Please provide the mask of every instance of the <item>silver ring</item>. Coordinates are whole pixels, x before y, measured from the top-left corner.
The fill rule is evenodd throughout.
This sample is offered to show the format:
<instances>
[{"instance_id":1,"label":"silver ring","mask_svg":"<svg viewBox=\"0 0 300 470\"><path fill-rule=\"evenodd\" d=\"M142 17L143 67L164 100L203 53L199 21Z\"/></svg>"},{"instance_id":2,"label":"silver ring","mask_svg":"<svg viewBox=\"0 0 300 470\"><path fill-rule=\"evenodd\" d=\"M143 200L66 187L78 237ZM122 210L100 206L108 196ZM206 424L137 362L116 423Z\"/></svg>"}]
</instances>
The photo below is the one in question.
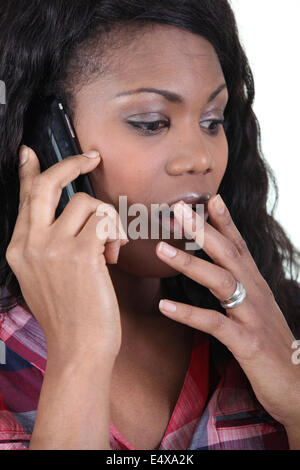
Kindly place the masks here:
<instances>
[{"instance_id":1,"label":"silver ring","mask_svg":"<svg viewBox=\"0 0 300 470\"><path fill-rule=\"evenodd\" d=\"M221 306L224 308L232 308L242 303L246 297L246 291L243 286L240 282L237 282L237 287L233 295L227 299L223 301L220 301Z\"/></svg>"}]
</instances>

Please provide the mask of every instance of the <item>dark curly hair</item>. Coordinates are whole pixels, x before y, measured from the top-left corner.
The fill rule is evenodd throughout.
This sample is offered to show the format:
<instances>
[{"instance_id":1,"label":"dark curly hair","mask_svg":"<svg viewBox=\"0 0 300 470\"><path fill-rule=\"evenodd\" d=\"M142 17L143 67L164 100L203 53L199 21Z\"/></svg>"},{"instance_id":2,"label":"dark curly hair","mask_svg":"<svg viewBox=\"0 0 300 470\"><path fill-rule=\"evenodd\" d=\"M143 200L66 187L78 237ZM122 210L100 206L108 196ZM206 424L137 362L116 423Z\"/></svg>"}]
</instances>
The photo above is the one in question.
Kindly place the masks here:
<instances>
[{"instance_id":1,"label":"dark curly hair","mask_svg":"<svg viewBox=\"0 0 300 470\"><path fill-rule=\"evenodd\" d=\"M125 43L130 47L131 41L156 24L166 24L183 29L206 38L213 46L220 60L229 93L229 100L225 113L225 130L229 147L229 161L219 192L224 200L262 275L267 282L294 335L300 337L300 308L298 279L300 252L294 247L281 225L275 220L274 215L278 199L278 189L274 174L262 154L259 124L252 108L255 92L252 72L240 41L235 18L229 2L225 0L75 0L69 2L62 0L26 0L11 0L0 4L0 78L5 82L7 90L6 105L0 107L0 282L2 295L0 311L7 312L17 304L26 305L17 280L6 260L6 250L12 236L18 212L19 189L18 166L18 149L23 142L31 146L44 161L52 161L49 139L38 126L39 103L53 95L62 100L70 117L74 118L74 92L80 85L109 69L111 57L118 53L118 47ZM162 279L162 284L169 298L225 312L210 291L180 273L176 277ZM267 199L271 182L274 188L275 199L272 212L267 213ZM197 251L197 257L213 262L204 251Z\"/></svg>"}]
</instances>

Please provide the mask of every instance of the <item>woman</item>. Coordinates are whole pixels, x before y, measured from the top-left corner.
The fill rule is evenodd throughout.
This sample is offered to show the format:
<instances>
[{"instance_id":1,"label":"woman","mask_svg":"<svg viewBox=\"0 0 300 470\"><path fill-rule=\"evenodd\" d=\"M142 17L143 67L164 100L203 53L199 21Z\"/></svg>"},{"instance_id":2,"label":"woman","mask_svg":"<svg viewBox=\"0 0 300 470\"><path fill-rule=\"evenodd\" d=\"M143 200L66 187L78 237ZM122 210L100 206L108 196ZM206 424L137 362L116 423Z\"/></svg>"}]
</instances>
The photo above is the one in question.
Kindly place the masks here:
<instances>
[{"instance_id":1,"label":"woman","mask_svg":"<svg viewBox=\"0 0 300 470\"><path fill-rule=\"evenodd\" d=\"M1 340L6 344L6 363L1 366L1 447L7 449L300 449L300 370L292 360L292 346L299 335L299 287L291 269L299 266L299 255L278 222L266 210L270 176L276 188L275 178L260 152L259 126L252 109L254 90L252 73L240 43L234 16L227 0L163 1L77 1L26 2L26 10L15 0L1 11L1 79L6 81L7 103L1 114L1 284L3 293ZM150 210L151 204L177 201L206 203L205 225L194 233L196 243L205 229L202 249L186 250L187 238L166 240L164 245L152 237L124 240L120 218L116 218L117 234L95 237L99 217L95 214L100 203L110 204L118 215L118 196L126 195L128 206L139 202ZM52 95L61 100L72 121L84 155L74 155L48 168L53 156L50 143L36 116L40 101ZM59 204L62 188L81 174L89 174L95 195L76 194L63 210ZM191 233L201 214L191 213L195 219L183 219L177 204L175 219ZM176 311L167 311L162 300L175 301ZM288 260L292 279L286 279L283 263ZM169 247L169 257L160 247ZM184 196L197 193L192 200Z\"/></svg>"}]
</instances>

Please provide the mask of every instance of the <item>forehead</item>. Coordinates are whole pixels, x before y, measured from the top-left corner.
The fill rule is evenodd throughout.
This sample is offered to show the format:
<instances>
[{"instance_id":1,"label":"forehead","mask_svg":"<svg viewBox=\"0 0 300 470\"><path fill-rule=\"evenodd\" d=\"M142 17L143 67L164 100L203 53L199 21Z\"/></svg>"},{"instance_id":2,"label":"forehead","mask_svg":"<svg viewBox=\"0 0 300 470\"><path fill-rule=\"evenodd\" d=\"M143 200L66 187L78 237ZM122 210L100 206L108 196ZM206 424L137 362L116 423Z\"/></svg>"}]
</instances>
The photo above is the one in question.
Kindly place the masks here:
<instances>
[{"instance_id":1,"label":"forehead","mask_svg":"<svg viewBox=\"0 0 300 470\"><path fill-rule=\"evenodd\" d=\"M208 89L214 83L225 78L217 55L212 45L204 38L196 34L168 25L153 25L148 29L144 31L128 44L121 46L111 62L111 68L108 75L110 84L117 83L134 87L142 82L146 85L147 81L153 85L153 81L162 86L179 80L188 87L197 78L197 82L201 81L203 86L207 83Z\"/></svg>"},{"instance_id":2,"label":"forehead","mask_svg":"<svg viewBox=\"0 0 300 470\"><path fill-rule=\"evenodd\" d=\"M129 35L126 42L126 34L122 36L120 32L116 48L115 46L106 54L102 58L105 64L103 73L82 86L75 92L74 97L75 121L78 110L90 112L95 109L99 115L99 99L103 113L111 113L114 106L118 106L125 97L116 99L117 95L124 92L140 88L156 88L168 90L182 96L184 101L192 105L194 102L206 104L208 98L225 80L219 59L212 45L203 37L169 25L151 25L150 27L137 33L133 38ZM144 93L131 96L131 100L149 100L158 99L158 95ZM227 92L218 95L223 98L227 96Z\"/></svg>"}]
</instances>

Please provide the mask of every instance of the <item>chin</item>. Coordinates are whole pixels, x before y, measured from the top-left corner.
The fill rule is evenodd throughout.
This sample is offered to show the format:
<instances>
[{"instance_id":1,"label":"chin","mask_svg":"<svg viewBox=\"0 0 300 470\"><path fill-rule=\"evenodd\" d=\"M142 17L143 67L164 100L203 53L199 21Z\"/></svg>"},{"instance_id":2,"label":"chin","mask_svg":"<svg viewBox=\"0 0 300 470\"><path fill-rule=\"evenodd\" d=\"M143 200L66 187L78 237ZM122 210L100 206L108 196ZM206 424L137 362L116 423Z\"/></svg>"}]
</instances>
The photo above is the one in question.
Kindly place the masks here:
<instances>
[{"instance_id":1,"label":"chin","mask_svg":"<svg viewBox=\"0 0 300 470\"><path fill-rule=\"evenodd\" d=\"M117 267L117 268L134 276L141 277L161 278L168 277L173 277L181 273L172 268L158 257L156 253L156 246L159 242L159 240L152 240L151 243L147 244L147 240L133 240L126 246L120 249L120 252L117 265L113 265ZM182 245L187 242L183 240L176 240L176 242L181 242ZM173 245L172 241L166 240L161 240ZM180 247L177 243L176 247L180 249L185 249Z\"/></svg>"}]
</instances>

